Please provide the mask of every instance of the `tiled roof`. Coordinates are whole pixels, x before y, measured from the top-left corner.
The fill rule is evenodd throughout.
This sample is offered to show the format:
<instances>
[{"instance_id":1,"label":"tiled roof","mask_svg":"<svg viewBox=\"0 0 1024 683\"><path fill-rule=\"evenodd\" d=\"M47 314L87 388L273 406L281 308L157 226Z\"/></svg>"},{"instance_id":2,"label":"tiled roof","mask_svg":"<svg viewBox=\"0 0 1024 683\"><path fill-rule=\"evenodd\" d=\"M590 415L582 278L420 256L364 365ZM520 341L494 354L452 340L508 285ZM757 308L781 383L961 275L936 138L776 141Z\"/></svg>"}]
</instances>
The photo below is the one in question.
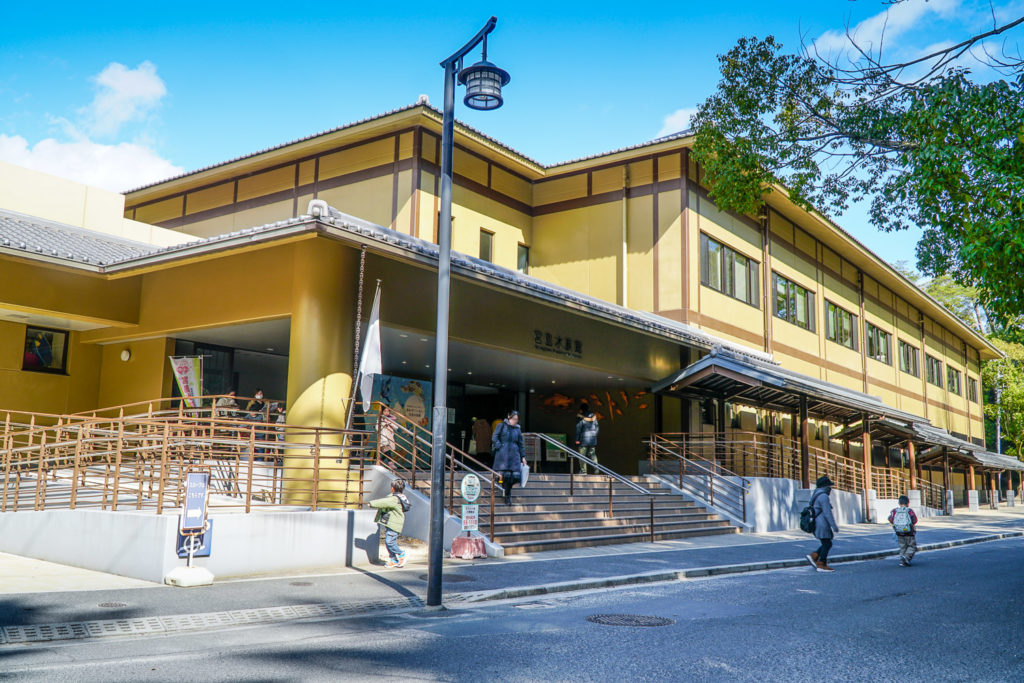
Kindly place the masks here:
<instances>
[{"instance_id":1,"label":"tiled roof","mask_svg":"<svg viewBox=\"0 0 1024 683\"><path fill-rule=\"evenodd\" d=\"M150 254L158 250L155 246L11 211L0 209L0 249L14 253L23 252L27 255L82 265L102 266Z\"/></svg>"},{"instance_id":2,"label":"tiled roof","mask_svg":"<svg viewBox=\"0 0 1024 683\"><path fill-rule=\"evenodd\" d=\"M233 163L343 130L422 107L440 119L442 112L430 104L416 103L319 132L203 167L161 180L134 188L125 192L126 195ZM552 164L544 164L501 141L461 121L456 120L456 127L463 132L470 133L542 170L556 169L573 163L594 159L622 152L638 149L668 141L690 137L693 131L686 130L629 146Z\"/></svg>"}]
</instances>

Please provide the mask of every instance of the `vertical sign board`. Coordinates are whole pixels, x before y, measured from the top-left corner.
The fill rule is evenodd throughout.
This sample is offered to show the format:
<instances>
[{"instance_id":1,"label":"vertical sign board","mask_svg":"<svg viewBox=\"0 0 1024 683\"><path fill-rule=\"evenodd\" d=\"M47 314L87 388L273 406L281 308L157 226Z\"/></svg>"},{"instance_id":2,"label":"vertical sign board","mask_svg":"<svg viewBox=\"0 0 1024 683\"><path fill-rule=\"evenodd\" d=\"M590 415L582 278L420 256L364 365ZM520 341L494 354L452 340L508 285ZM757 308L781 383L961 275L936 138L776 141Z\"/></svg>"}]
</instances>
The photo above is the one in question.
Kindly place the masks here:
<instances>
[{"instance_id":1,"label":"vertical sign board","mask_svg":"<svg viewBox=\"0 0 1024 683\"><path fill-rule=\"evenodd\" d=\"M193 557L210 557L212 546L212 539L214 520L210 519L207 523L206 529L198 534L194 534L190 533L186 535L179 529L177 534L176 553L179 558L184 559L189 557L189 551L191 548Z\"/></svg>"},{"instance_id":2,"label":"vertical sign board","mask_svg":"<svg viewBox=\"0 0 1024 683\"><path fill-rule=\"evenodd\" d=\"M207 513L207 497L210 473L190 471L186 476L184 509L180 527L183 532L198 532L203 530L205 526Z\"/></svg>"},{"instance_id":3,"label":"vertical sign board","mask_svg":"<svg viewBox=\"0 0 1024 683\"><path fill-rule=\"evenodd\" d=\"M479 504L462 504L462 531L477 531L479 526Z\"/></svg>"}]
</instances>

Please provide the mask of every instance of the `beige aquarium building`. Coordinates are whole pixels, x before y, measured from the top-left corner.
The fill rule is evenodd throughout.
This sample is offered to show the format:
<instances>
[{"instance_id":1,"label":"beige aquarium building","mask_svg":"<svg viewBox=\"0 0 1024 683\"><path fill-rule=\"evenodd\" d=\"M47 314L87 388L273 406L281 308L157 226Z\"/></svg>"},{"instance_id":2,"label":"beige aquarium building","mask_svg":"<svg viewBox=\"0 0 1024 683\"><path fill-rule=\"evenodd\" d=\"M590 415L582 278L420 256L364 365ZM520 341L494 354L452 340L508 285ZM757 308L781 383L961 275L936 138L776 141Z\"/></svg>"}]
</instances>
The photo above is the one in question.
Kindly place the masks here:
<instances>
[{"instance_id":1,"label":"beige aquarium building","mask_svg":"<svg viewBox=\"0 0 1024 683\"><path fill-rule=\"evenodd\" d=\"M493 419L516 407L531 431L571 436L579 401L587 400L601 418L600 462L632 475L648 460L652 434L718 435L718 447L758 436L793 440L806 453L849 459L877 478L882 471L947 483L962 496L969 475L1014 469L985 451L980 363L999 354L992 345L827 218L799 209L778 189L767 194L759 216L720 212L706 193L687 132L565 163L543 165L472 128L456 126L449 440L465 446L473 418ZM206 393L263 391L285 403L291 424L342 426L352 382L358 314L364 322L376 281L381 282L384 374L404 382L430 382L433 359L440 113L427 104L417 104L139 188L121 197L5 166L0 201L0 396L4 407L57 415L172 396L169 355L203 354Z\"/></svg>"}]
</instances>

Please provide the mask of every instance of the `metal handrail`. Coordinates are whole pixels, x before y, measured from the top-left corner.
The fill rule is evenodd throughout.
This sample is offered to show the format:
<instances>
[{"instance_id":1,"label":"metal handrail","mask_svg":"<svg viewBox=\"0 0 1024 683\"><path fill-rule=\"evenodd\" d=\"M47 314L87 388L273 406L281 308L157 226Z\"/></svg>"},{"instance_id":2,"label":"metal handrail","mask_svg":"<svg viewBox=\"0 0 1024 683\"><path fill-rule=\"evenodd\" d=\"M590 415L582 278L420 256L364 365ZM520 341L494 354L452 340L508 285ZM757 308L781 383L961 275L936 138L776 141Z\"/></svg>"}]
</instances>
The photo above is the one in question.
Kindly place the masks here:
<instances>
[{"instance_id":1,"label":"metal handrail","mask_svg":"<svg viewBox=\"0 0 1024 683\"><path fill-rule=\"evenodd\" d=\"M681 490L690 489L712 507L724 508L738 515L745 524L747 516L746 497L749 491L750 481L710 460L711 467L705 465L697 458L687 458L685 449L682 453L677 453L671 448L652 439L646 442L650 446L651 474L657 475L657 453L668 454L678 461L678 485ZM692 479L684 479L684 474L691 468L698 470L697 477L705 476L709 479L706 487L697 486ZM723 489L716 504L716 485Z\"/></svg>"},{"instance_id":2,"label":"metal handrail","mask_svg":"<svg viewBox=\"0 0 1024 683\"><path fill-rule=\"evenodd\" d=\"M574 462L577 460L584 464L588 465L608 477L608 517L614 517L614 482L618 482L639 493L648 497L650 521L649 532L650 542L655 542L655 516L654 507L655 494L649 490L628 479L608 468L572 449L560 442L545 434L537 433L524 433L523 437L536 438L562 451L571 458L569 471L570 479L570 500L574 495Z\"/></svg>"}]
</instances>

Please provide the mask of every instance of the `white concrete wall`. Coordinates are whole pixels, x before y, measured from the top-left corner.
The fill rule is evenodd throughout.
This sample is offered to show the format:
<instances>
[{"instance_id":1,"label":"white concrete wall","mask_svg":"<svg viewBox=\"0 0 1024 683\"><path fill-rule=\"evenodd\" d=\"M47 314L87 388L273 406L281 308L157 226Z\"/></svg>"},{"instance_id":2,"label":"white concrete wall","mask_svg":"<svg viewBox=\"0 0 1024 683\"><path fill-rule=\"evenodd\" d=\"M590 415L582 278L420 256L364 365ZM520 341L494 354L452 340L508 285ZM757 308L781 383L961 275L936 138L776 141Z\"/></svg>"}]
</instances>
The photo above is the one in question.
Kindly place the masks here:
<instances>
[{"instance_id":1,"label":"white concrete wall","mask_svg":"<svg viewBox=\"0 0 1024 683\"><path fill-rule=\"evenodd\" d=\"M175 547L178 516L124 511L78 510L6 512L0 516L0 551L161 583L170 570L186 562L177 558ZM283 570L309 570L350 565L365 565L377 560L379 552L378 530L370 510L284 511L210 515L214 522L211 558L196 558L195 563L208 568L218 578L250 575Z\"/></svg>"},{"instance_id":2,"label":"white concrete wall","mask_svg":"<svg viewBox=\"0 0 1024 683\"><path fill-rule=\"evenodd\" d=\"M794 480L777 478L748 478L751 488L747 501L748 519L757 533L799 529L800 512L808 504L813 491L800 488L800 483ZM843 525L864 522L864 505L861 495L839 490L833 489L830 498L836 523L841 529Z\"/></svg>"}]
</instances>

